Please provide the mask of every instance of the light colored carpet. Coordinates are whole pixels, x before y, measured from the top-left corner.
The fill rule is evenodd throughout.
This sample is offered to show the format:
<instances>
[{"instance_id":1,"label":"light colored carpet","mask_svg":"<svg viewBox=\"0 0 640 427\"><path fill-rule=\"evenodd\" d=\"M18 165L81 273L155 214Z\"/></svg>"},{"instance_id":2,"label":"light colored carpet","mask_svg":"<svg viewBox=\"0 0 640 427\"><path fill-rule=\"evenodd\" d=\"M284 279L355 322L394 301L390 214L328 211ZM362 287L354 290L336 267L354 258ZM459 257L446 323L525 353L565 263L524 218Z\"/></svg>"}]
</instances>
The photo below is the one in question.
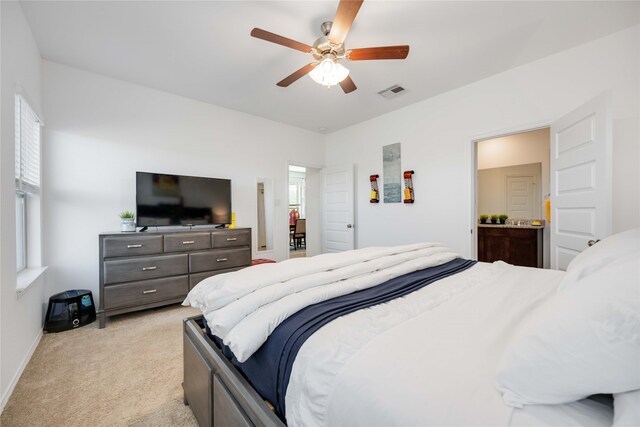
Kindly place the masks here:
<instances>
[{"instance_id":1,"label":"light colored carpet","mask_svg":"<svg viewBox=\"0 0 640 427\"><path fill-rule=\"evenodd\" d=\"M1 426L197 426L189 406L183 406L182 396L183 362L182 319L197 314L197 310L178 306L162 308L113 317L107 321L107 328L99 330L97 322L74 330L44 335L31 360L25 370L0 418Z\"/></svg>"}]
</instances>

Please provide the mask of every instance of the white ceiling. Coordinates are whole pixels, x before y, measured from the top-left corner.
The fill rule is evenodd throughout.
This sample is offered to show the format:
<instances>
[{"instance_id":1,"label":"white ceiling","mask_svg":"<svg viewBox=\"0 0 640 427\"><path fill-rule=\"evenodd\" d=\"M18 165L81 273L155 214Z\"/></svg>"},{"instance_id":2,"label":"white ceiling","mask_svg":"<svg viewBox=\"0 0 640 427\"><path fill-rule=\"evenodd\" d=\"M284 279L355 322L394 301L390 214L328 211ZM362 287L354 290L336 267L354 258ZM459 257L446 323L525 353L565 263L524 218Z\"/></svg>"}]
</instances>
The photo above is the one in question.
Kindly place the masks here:
<instances>
[{"instance_id":1,"label":"white ceiling","mask_svg":"<svg viewBox=\"0 0 640 427\"><path fill-rule=\"evenodd\" d=\"M358 90L346 96L338 86L328 90L305 77L285 89L274 84L310 61L311 57L303 53L250 37L251 28L258 27L309 44L320 36L320 23L333 18L338 0L317 2L297 1L225 1L112 1L23 1L22 6L44 58L97 73L319 132L331 132L617 31L639 23L640 2L589 1L583 2L365 1L346 40L346 48L407 44L412 47L405 61L345 61ZM376 93L396 83L406 87L406 92L394 99L384 99Z\"/></svg>"}]
</instances>

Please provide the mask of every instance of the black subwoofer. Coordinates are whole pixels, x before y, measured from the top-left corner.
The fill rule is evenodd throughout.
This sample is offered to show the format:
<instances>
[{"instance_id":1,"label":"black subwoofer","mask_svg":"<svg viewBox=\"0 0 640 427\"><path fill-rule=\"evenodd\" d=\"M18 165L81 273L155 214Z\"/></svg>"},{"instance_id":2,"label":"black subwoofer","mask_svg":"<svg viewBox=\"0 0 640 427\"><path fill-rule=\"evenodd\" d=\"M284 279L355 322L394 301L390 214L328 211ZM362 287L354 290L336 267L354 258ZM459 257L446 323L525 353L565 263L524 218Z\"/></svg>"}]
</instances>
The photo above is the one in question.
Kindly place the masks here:
<instances>
[{"instance_id":1,"label":"black subwoofer","mask_svg":"<svg viewBox=\"0 0 640 427\"><path fill-rule=\"evenodd\" d=\"M47 332L58 332L76 328L93 322L96 318L96 314L94 302L91 291L87 290L71 290L56 294L50 297L45 320L44 330Z\"/></svg>"}]
</instances>

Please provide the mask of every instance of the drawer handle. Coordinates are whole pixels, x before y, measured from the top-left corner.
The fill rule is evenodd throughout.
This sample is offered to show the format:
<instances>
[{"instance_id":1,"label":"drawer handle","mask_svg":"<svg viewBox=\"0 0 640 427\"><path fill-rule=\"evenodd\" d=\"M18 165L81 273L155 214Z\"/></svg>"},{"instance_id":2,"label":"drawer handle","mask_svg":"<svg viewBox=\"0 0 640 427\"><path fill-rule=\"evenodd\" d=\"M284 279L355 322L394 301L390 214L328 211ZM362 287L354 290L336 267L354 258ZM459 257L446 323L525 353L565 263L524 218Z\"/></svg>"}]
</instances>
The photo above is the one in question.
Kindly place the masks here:
<instances>
[{"instance_id":1,"label":"drawer handle","mask_svg":"<svg viewBox=\"0 0 640 427\"><path fill-rule=\"evenodd\" d=\"M215 261L220 262L225 262L229 260L226 258L219 258Z\"/></svg>"},{"instance_id":2,"label":"drawer handle","mask_svg":"<svg viewBox=\"0 0 640 427\"><path fill-rule=\"evenodd\" d=\"M143 271L155 270L158 268L155 266L151 266L149 267L143 267L142 270Z\"/></svg>"},{"instance_id":3,"label":"drawer handle","mask_svg":"<svg viewBox=\"0 0 640 427\"><path fill-rule=\"evenodd\" d=\"M225 240L230 241L237 241L237 238L233 237L235 238L228 238Z\"/></svg>"},{"instance_id":4,"label":"drawer handle","mask_svg":"<svg viewBox=\"0 0 640 427\"><path fill-rule=\"evenodd\" d=\"M182 244L184 245L188 245L193 244L196 242L192 240L189 241L183 241Z\"/></svg>"},{"instance_id":5,"label":"drawer handle","mask_svg":"<svg viewBox=\"0 0 640 427\"><path fill-rule=\"evenodd\" d=\"M126 246L128 247L126 248L140 248L144 246L141 244L130 244Z\"/></svg>"},{"instance_id":6,"label":"drawer handle","mask_svg":"<svg viewBox=\"0 0 640 427\"><path fill-rule=\"evenodd\" d=\"M153 289L149 290L145 290L141 293L145 294L149 294L157 292L157 290L156 289Z\"/></svg>"}]
</instances>

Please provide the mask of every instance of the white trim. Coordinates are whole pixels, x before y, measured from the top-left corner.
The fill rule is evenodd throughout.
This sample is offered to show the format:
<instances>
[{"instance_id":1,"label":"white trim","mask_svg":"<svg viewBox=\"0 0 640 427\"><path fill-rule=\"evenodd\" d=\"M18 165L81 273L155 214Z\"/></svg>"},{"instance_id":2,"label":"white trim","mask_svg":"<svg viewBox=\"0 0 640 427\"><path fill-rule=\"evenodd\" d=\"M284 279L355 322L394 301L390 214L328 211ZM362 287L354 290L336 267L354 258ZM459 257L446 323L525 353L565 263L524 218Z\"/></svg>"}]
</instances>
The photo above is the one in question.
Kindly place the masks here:
<instances>
[{"instance_id":1,"label":"white trim","mask_svg":"<svg viewBox=\"0 0 640 427\"><path fill-rule=\"evenodd\" d=\"M287 174L289 170L288 167L290 165L297 166L301 166L307 168L322 169L327 166L306 162L301 162L289 160L287 162Z\"/></svg>"},{"instance_id":2,"label":"white trim","mask_svg":"<svg viewBox=\"0 0 640 427\"><path fill-rule=\"evenodd\" d=\"M468 137L469 144L467 150L468 160L471 167L471 172L469 178L469 220L468 227L470 231L468 239L468 258L473 259L477 259L477 221L476 217L477 211L476 202L477 190L477 182L476 178L477 166L477 143L484 140L499 138L516 134L533 131L550 127L553 120L548 119L520 125L508 127L486 133Z\"/></svg>"},{"instance_id":3,"label":"white trim","mask_svg":"<svg viewBox=\"0 0 640 427\"><path fill-rule=\"evenodd\" d=\"M17 274L17 280L16 291L19 299L30 287L33 284L44 274L48 267L44 266L45 267L33 267L22 270Z\"/></svg>"},{"instance_id":4,"label":"white trim","mask_svg":"<svg viewBox=\"0 0 640 427\"><path fill-rule=\"evenodd\" d=\"M0 409L0 413L3 411L11 396L21 376L29 362L40 342L43 335L42 328L35 338L28 351L11 381L5 393L2 398Z\"/></svg>"}]
</instances>

